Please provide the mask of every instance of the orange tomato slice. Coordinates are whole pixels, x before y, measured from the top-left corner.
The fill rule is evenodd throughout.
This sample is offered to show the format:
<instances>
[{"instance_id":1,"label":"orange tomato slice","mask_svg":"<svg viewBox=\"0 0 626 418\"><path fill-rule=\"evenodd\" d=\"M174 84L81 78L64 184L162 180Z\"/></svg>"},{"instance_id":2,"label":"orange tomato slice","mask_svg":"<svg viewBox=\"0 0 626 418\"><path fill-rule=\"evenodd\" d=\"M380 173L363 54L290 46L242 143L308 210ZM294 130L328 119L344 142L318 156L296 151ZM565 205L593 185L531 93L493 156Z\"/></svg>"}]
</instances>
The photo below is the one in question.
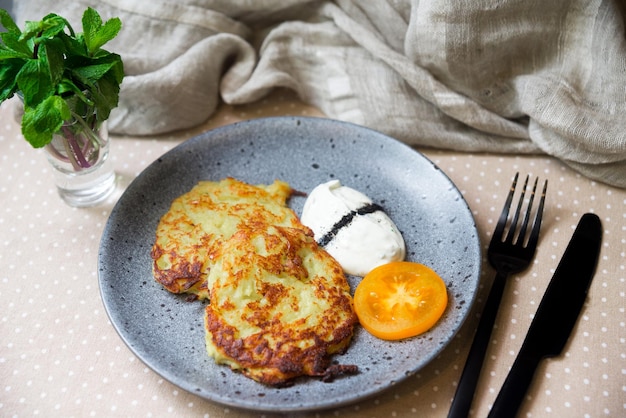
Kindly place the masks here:
<instances>
[{"instance_id":1,"label":"orange tomato slice","mask_svg":"<svg viewBox=\"0 0 626 418\"><path fill-rule=\"evenodd\" d=\"M388 263L375 268L364 277L355 290L354 303L356 313L362 326L373 335L379 338L387 340L396 340L415 336L425 332L434 326L443 314L448 302L448 297L445 283L438 274L430 268L422 264L404 261Z\"/></svg>"}]
</instances>

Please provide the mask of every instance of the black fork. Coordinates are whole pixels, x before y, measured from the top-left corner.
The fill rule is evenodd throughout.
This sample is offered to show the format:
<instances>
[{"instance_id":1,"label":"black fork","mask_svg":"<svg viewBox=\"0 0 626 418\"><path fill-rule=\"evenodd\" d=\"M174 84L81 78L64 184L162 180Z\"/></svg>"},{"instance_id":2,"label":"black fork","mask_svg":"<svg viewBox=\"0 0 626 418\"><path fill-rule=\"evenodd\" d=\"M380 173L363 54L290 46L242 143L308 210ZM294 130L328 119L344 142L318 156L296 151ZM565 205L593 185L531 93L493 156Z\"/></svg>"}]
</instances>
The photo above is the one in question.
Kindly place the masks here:
<instances>
[{"instance_id":1,"label":"black fork","mask_svg":"<svg viewBox=\"0 0 626 418\"><path fill-rule=\"evenodd\" d=\"M528 238L526 232L530 222L531 213L538 182L538 177L534 182L525 213L519 231L517 228L529 180L527 176L514 214L507 232L507 221L518 179L519 173L516 173L510 190L490 243L488 251L488 260L495 269L497 273L484 308L475 336L452 403L448 418L468 417L470 409L487 348L505 287L506 280L510 275L525 270L530 264L535 252L539 235L547 186L547 180L545 181L530 233Z\"/></svg>"}]
</instances>

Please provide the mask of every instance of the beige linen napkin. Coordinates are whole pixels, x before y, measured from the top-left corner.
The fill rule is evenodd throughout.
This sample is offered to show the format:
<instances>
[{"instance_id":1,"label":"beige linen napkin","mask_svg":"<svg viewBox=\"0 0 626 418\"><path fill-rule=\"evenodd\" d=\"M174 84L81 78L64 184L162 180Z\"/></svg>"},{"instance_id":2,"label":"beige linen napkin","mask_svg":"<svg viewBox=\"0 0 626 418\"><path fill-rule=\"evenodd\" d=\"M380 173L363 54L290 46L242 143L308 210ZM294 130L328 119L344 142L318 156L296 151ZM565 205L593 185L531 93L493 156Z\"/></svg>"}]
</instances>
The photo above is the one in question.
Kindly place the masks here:
<instances>
[{"instance_id":1,"label":"beige linen napkin","mask_svg":"<svg viewBox=\"0 0 626 418\"><path fill-rule=\"evenodd\" d=\"M19 0L14 6L18 24L27 19L38 19L50 11L64 15L80 30L80 17L87 4L97 9L106 18L119 16L125 24L120 36L107 47L121 54L128 74L122 86L120 107L113 112L109 126L113 132L134 135L154 134L194 126L210 117L221 99L230 104L245 104L259 99L278 86L293 89L305 101L320 108L327 116L375 128L410 144L473 152L544 153L554 156L588 177L626 188L626 43L623 5L617 0L478 0L460 1L438 0L353 1L243 0Z\"/></svg>"}]
</instances>

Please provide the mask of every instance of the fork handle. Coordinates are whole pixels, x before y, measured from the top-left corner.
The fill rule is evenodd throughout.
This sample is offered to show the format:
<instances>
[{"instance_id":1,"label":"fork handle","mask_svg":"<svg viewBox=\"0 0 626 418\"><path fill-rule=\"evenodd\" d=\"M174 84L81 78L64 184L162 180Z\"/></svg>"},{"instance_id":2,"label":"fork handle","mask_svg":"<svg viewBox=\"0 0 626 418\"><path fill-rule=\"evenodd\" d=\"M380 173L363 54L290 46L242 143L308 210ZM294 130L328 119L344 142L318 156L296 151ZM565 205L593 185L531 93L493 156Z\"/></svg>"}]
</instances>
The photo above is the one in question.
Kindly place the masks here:
<instances>
[{"instance_id":1,"label":"fork handle","mask_svg":"<svg viewBox=\"0 0 626 418\"><path fill-rule=\"evenodd\" d=\"M507 276L497 272L481 316L467 359L447 418L466 418L469 413L486 352L489 342L504 290Z\"/></svg>"}]
</instances>

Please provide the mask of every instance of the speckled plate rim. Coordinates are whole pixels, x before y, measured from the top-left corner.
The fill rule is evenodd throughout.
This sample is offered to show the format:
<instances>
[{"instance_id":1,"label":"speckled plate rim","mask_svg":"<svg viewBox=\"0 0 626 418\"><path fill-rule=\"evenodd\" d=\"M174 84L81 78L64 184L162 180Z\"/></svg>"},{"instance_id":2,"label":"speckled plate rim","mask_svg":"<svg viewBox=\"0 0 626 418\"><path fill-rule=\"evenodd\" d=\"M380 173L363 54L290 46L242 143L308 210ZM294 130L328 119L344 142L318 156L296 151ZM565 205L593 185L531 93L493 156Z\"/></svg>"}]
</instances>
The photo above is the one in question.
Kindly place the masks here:
<instances>
[{"instance_id":1,"label":"speckled plate rim","mask_svg":"<svg viewBox=\"0 0 626 418\"><path fill-rule=\"evenodd\" d=\"M113 209L103 231L98 258L99 287L105 309L117 333L134 354L160 376L184 390L223 405L257 411L292 412L337 408L378 394L414 374L434 359L450 342L463 324L474 302L480 275L481 259L479 238L471 211L456 186L438 167L418 151L377 131L349 123L315 117L277 117L244 121L212 130L183 142L153 162L128 186ZM334 178L369 195L377 203L382 205L401 230L407 244L407 259L429 265L443 277L448 287L450 303L441 320L432 330L420 336L396 342L378 340L358 327L347 353L334 357L338 363L359 365L359 374L339 378L328 384L312 378L299 379L289 388L268 388L214 363L205 353L202 302L188 302L184 296L170 294L152 279L150 254L157 223L175 197L187 191L200 180L215 180L230 176L255 184L272 182L276 177L287 181L297 190L307 192L320 183ZM293 197L289 205L300 215L304 198ZM347 276L353 291L360 278Z\"/></svg>"}]
</instances>

